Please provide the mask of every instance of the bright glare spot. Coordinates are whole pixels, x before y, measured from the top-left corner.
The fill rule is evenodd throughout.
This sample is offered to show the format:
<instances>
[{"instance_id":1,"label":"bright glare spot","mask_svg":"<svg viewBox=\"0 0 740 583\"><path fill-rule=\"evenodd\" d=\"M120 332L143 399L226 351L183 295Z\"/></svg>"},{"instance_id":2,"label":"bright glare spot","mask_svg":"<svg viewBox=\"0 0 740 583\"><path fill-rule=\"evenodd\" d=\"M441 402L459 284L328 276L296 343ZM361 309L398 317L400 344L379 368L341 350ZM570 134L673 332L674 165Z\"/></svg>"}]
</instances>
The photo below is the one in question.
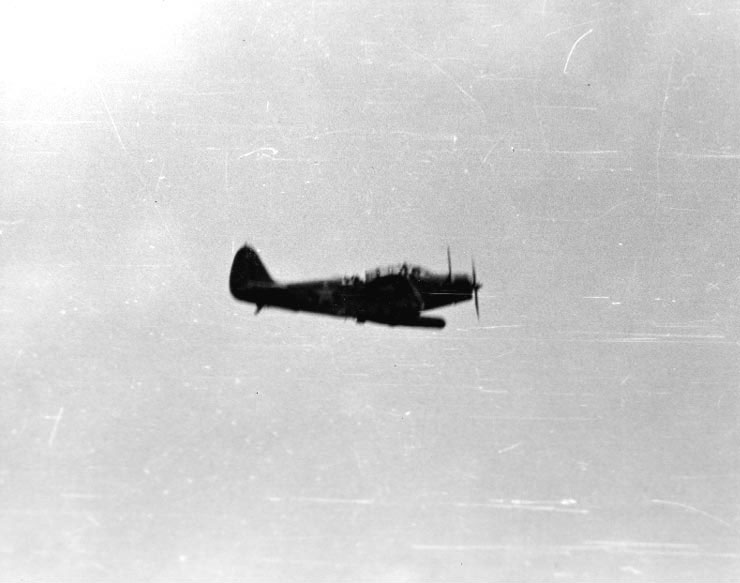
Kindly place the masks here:
<instances>
[{"instance_id":1,"label":"bright glare spot","mask_svg":"<svg viewBox=\"0 0 740 583\"><path fill-rule=\"evenodd\" d=\"M128 63L161 56L173 48L183 24L196 13L203 0L66 0L13 0L0 4L0 83L14 87L77 86L94 72L95 68L118 62Z\"/></svg>"}]
</instances>

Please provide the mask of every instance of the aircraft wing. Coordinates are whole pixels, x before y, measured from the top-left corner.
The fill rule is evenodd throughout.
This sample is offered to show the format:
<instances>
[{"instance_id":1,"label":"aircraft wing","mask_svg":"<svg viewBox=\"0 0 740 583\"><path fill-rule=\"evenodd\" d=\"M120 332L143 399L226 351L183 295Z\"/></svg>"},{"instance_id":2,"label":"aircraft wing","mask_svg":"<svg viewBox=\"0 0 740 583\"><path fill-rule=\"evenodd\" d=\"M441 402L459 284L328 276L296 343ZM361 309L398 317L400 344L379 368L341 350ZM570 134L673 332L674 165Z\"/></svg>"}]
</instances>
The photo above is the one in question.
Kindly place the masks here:
<instances>
[{"instance_id":1,"label":"aircraft wing","mask_svg":"<svg viewBox=\"0 0 740 583\"><path fill-rule=\"evenodd\" d=\"M382 276L368 282L365 288L366 299L372 302L376 302L386 307L391 307L400 312L415 312L418 314L423 308L423 301L420 293L408 278L402 276L397 274Z\"/></svg>"}]
</instances>

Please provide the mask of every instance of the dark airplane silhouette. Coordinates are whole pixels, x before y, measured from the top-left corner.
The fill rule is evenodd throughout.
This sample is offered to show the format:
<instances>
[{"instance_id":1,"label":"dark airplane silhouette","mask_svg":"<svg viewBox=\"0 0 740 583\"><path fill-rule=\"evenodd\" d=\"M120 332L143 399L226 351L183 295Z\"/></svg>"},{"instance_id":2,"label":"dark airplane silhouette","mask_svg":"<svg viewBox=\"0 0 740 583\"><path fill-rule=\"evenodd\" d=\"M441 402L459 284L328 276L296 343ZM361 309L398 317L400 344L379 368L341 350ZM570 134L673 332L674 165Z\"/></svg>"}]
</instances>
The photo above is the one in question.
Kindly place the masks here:
<instances>
[{"instance_id":1,"label":"dark airplane silhouette","mask_svg":"<svg viewBox=\"0 0 740 583\"><path fill-rule=\"evenodd\" d=\"M472 278L465 274L453 274L448 250L448 274L438 275L419 267L405 264L366 271L364 279L356 276L282 284L274 281L268 273L255 250L246 245L235 254L230 275L230 290L235 299L256 304L256 313L268 306L297 311L304 311L356 319L359 324L369 321L392 326L402 326L444 328L445 319L421 316L422 312L475 298L475 307L478 314L478 290L481 286L476 280L475 268L473 264Z\"/></svg>"}]
</instances>

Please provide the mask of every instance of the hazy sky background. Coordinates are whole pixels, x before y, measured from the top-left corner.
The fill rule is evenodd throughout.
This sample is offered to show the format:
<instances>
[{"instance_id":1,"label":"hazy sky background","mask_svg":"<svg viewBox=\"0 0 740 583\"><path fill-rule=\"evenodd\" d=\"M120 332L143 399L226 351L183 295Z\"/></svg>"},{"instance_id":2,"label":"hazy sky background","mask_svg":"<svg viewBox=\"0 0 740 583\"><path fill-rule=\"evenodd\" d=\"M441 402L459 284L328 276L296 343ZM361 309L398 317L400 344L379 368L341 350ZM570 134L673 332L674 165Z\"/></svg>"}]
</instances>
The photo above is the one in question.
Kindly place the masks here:
<instances>
[{"instance_id":1,"label":"hazy sky background","mask_svg":"<svg viewBox=\"0 0 740 583\"><path fill-rule=\"evenodd\" d=\"M617 581L736 580L740 569L740 441L738 431L740 247L740 5L736 2L336 2L276 1L28 5L3 9L0 102L0 366L0 579L72 581ZM273 277L286 280L346 274L405 260L445 272L447 244L456 270L469 271L472 255L482 282L480 323L470 303L440 311L449 323L443 331L399 329L268 309L259 314L229 297L226 280L234 250L247 240L258 248Z\"/></svg>"}]
</instances>

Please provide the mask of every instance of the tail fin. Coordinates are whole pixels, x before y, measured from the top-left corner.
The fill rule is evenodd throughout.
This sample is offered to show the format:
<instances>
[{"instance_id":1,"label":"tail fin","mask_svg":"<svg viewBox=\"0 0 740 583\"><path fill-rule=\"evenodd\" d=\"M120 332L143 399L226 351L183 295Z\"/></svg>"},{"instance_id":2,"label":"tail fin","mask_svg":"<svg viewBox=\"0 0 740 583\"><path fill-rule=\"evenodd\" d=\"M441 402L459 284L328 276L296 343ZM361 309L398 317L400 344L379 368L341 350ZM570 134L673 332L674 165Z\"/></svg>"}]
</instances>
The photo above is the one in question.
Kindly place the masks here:
<instances>
[{"instance_id":1,"label":"tail fin","mask_svg":"<svg viewBox=\"0 0 740 583\"><path fill-rule=\"evenodd\" d=\"M264 266L255 250L247 245L244 245L235 255L232 266L230 276L230 290L233 296L237 298L243 295L248 283L252 282L267 283L273 283L273 280Z\"/></svg>"}]
</instances>

